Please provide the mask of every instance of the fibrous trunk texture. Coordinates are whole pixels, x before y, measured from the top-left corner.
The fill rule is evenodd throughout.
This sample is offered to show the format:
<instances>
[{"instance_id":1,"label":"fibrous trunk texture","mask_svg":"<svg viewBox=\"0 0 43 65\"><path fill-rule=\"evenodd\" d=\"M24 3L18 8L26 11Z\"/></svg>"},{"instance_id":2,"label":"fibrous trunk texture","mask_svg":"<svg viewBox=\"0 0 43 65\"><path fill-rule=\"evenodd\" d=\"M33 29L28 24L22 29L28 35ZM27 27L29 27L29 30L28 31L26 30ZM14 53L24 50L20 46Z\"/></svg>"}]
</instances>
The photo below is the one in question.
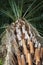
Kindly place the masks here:
<instances>
[{"instance_id":1,"label":"fibrous trunk texture","mask_svg":"<svg viewBox=\"0 0 43 65\"><path fill-rule=\"evenodd\" d=\"M14 24L13 22L6 30L6 33L4 37L2 39L2 43L3 47L2 52L4 50L3 54L4 52L4 64L2 65L42 65L43 63L43 57L42 59L43 53L43 48L41 48L41 43L37 40L36 35L32 29L30 25L31 24L29 24L23 20L21 19L17 20Z\"/></svg>"}]
</instances>

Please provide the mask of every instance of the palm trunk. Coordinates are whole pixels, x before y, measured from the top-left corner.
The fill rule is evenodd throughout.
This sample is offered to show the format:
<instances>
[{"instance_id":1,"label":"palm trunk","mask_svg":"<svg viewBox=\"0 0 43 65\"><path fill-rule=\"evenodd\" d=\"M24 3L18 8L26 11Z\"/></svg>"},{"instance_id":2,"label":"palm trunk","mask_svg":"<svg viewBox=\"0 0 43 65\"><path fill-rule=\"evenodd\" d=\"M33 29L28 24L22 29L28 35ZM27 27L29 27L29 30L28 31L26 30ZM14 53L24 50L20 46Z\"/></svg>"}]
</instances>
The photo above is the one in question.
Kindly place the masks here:
<instances>
[{"instance_id":1,"label":"palm trunk","mask_svg":"<svg viewBox=\"0 0 43 65\"><path fill-rule=\"evenodd\" d=\"M40 58L43 58L41 56L39 56L39 52L38 51L36 51L36 49L40 49L41 48L41 45L37 39L36 36L37 36L37 34L36 32L30 24L26 22L26 20L22 20L22 19L17 20L16 22L11 24L11 26L8 27L6 30L6 34L3 36L3 38L2 38L2 45L5 45L6 46L6 50L8 51L4 54L5 55L5 62L4 62L4 65L25 65L28 64L28 65L33 65L34 61L36 61L35 64L38 65L37 61L39 59L40 62L41 62ZM32 55L33 55L33 58ZM28 49L28 48L30 48ZM41 52L42 53L42 51ZM37 58L39 58L37 59ZM29 47L28 47L29 46ZM5 49L5 48L4 48ZM42 54L41 54L42 55ZM16 61L15 61L16 60Z\"/></svg>"}]
</instances>

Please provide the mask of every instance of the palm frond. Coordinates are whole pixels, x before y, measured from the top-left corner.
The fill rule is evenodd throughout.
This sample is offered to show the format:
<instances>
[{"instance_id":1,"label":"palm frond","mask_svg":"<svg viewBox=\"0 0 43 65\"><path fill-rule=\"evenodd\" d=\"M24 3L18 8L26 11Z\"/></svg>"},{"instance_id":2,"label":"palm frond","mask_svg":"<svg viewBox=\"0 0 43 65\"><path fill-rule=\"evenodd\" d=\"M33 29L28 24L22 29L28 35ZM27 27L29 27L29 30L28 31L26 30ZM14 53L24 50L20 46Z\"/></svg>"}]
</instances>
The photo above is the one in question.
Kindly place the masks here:
<instances>
[{"instance_id":1,"label":"palm frond","mask_svg":"<svg viewBox=\"0 0 43 65\"><path fill-rule=\"evenodd\" d=\"M42 35L43 35L43 31L42 31L38 29L39 34Z\"/></svg>"},{"instance_id":2,"label":"palm frond","mask_svg":"<svg viewBox=\"0 0 43 65\"><path fill-rule=\"evenodd\" d=\"M36 9L33 13L34 14L41 8L43 7L43 3L41 6Z\"/></svg>"},{"instance_id":3,"label":"palm frond","mask_svg":"<svg viewBox=\"0 0 43 65\"><path fill-rule=\"evenodd\" d=\"M24 0L22 0L21 7L21 16L22 16L23 4Z\"/></svg>"},{"instance_id":4,"label":"palm frond","mask_svg":"<svg viewBox=\"0 0 43 65\"><path fill-rule=\"evenodd\" d=\"M31 15L31 12L33 14L34 13L42 7L43 7L43 1L42 1L37 5L35 5L37 6L33 8L26 16L26 18L30 16L28 15Z\"/></svg>"},{"instance_id":5,"label":"palm frond","mask_svg":"<svg viewBox=\"0 0 43 65\"><path fill-rule=\"evenodd\" d=\"M23 17L25 17L26 13L29 11L32 6L32 5L37 1L35 0L33 2L28 8L24 14Z\"/></svg>"},{"instance_id":6,"label":"palm frond","mask_svg":"<svg viewBox=\"0 0 43 65\"><path fill-rule=\"evenodd\" d=\"M22 7L21 7L21 9L19 8L19 5L16 5L15 1L12 0L9 0L9 2L16 19L18 19L21 16L21 13L22 13L21 10L22 10ZM20 4L18 3L18 4ZM22 5L21 6L22 6Z\"/></svg>"},{"instance_id":7,"label":"palm frond","mask_svg":"<svg viewBox=\"0 0 43 65\"><path fill-rule=\"evenodd\" d=\"M43 18L43 14L40 14L42 15L29 19L27 20L29 21L37 21Z\"/></svg>"},{"instance_id":8,"label":"palm frond","mask_svg":"<svg viewBox=\"0 0 43 65\"><path fill-rule=\"evenodd\" d=\"M8 11L6 11L2 9L0 11L8 17L10 17L13 21L14 19L14 18L10 12L11 11L6 10Z\"/></svg>"},{"instance_id":9,"label":"palm frond","mask_svg":"<svg viewBox=\"0 0 43 65\"><path fill-rule=\"evenodd\" d=\"M13 0L9 0L9 3L13 12L16 19L17 19L17 14L15 8L16 8L14 4Z\"/></svg>"},{"instance_id":10,"label":"palm frond","mask_svg":"<svg viewBox=\"0 0 43 65\"><path fill-rule=\"evenodd\" d=\"M4 27L0 27L0 29L6 28L5 29L9 26L2 26Z\"/></svg>"}]
</instances>

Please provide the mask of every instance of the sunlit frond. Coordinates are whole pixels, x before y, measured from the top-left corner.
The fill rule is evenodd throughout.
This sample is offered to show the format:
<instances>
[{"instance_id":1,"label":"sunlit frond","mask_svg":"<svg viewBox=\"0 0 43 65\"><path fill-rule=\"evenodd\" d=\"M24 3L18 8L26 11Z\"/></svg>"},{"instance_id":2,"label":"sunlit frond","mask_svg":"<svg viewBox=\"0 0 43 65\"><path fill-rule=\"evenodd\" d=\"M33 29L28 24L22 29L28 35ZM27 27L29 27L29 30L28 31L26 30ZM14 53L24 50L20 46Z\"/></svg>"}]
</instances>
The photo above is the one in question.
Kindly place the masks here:
<instances>
[{"instance_id":1,"label":"sunlit frond","mask_svg":"<svg viewBox=\"0 0 43 65\"><path fill-rule=\"evenodd\" d=\"M17 14L15 8L16 8L14 3L13 0L9 0L10 5L15 17L16 17L17 20Z\"/></svg>"},{"instance_id":2,"label":"sunlit frond","mask_svg":"<svg viewBox=\"0 0 43 65\"><path fill-rule=\"evenodd\" d=\"M21 7L21 9L20 9L19 2L18 5L16 5L15 1L12 0L9 0L9 2L16 19L18 19L21 16L21 10L22 10L22 7ZM22 6L22 5L21 6Z\"/></svg>"},{"instance_id":3,"label":"sunlit frond","mask_svg":"<svg viewBox=\"0 0 43 65\"><path fill-rule=\"evenodd\" d=\"M21 15L22 17L23 6L23 4L24 0L22 0L21 5Z\"/></svg>"}]
</instances>

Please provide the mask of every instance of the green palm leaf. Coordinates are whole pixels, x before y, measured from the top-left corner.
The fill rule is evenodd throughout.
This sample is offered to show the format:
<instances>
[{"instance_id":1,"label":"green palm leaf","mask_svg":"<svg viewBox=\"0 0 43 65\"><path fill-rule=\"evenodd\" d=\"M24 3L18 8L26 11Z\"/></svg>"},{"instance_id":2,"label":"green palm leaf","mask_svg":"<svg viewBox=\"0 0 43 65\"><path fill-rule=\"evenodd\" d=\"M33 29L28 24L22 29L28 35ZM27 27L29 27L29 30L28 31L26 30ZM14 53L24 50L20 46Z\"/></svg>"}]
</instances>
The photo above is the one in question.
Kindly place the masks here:
<instances>
[{"instance_id":1,"label":"green palm leaf","mask_svg":"<svg viewBox=\"0 0 43 65\"><path fill-rule=\"evenodd\" d=\"M0 11L8 17L9 17L13 20L14 20L14 16L11 16L13 15L9 12L11 11L6 10L8 11L6 11L2 9Z\"/></svg>"},{"instance_id":2,"label":"green palm leaf","mask_svg":"<svg viewBox=\"0 0 43 65\"><path fill-rule=\"evenodd\" d=\"M24 14L23 17L25 17L26 13L29 11L32 6L32 5L37 1L35 0L33 2L28 8Z\"/></svg>"},{"instance_id":3,"label":"green palm leaf","mask_svg":"<svg viewBox=\"0 0 43 65\"><path fill-rule=\"evenodd\" d=\"M29 21L37 21L43 18L43 14L40 14L42 15L29 19L27 20Z\"/></svg>"},{"instance_id":4,"label":"green palm leaf","mask_svg":"<svg viewBox=\"0 0 43 65\"><path fill-rule=\"evenodd\" d=\"M33 14L42 7L43 7L43 1L42 1L37 5L35 5L37 6L33 8L26 16L26 17L30 17L28 16L31 15L31 12Z\"/></svg>"}]
</instances>

